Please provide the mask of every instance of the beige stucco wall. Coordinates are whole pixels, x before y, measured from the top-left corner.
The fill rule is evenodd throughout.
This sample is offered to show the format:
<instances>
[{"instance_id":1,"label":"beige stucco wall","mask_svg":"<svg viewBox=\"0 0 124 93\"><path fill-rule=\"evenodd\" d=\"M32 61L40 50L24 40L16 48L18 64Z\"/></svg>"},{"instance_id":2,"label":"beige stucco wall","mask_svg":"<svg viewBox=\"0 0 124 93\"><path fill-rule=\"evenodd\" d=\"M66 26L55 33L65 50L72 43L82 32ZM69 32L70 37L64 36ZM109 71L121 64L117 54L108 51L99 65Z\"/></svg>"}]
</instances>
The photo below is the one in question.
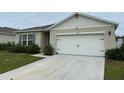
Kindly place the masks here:
<instances>
[{"instance_id":1,"label":"beige stucco wall","mask_svg":"<svg viewBox=\"0 0 124 93\"><path fill-rule=\"evenodd\" d=\"M60 30L64 29L62 30L67 29L75 29L76 27L81 28L95 27L108 26L112 25L108 23L106 23L102 21L97 20L82 16L79 15L77 19L75 16L70 18L71 19L69 19L65 21L53 28L50 30Z\"/></svg>"},{"instance_id":2,"label":"beige stucco wall","mask_svg":"<svg viewBox=\"0 0 124 93\"><path fill-rule=\"evenodd\" d=\"M14 42L15 40L15 36L12 35L0 34L0 43L1 43Z\"/></svg>"},{"instance_id":3,"label":"beige stucco wall","mask_svg":"<svg viewBox=\"0 0 124 93\"><path fill-rule=\"evenodd\" d=\"M115 29L114 25L109 23L97 20L82 16L78 16L78 17L77 19L74 15L73 17L61 23L54 27L50 30L50 43L55 49L55 51L57 46L56 41L57 43L56 38L56 34L61 33L70 33L74 32L72 33L77 32L77 33L80 32L97 32L102 31L106 32L104 34L105 47L106 51L108 49L115 48ZM109 37L108 32L111 31L111 35Z\"/></svg>"},{"instance_id":4,"label":"beige stucco wall","mask_svg":"<svg viewBox=\"0 0 124 93\"><path fill-rule=\"evenodd\" d=\"M106 27L107 26L103 27L95 27L87 28L77 29L79 30L75 29L71 29L59 30L54 30L50 31L50 43L55 49L55 51L57 46L56 42L57 42L56 38L56 34L61 33L67 33L78 32L76 33L81 32L94 32L105 31L104 37L105 41L105 49L107 50L108 49L115 48L115 37L114 26L110 26ZM111 31L112 32L110 36L108 35L108 31Z\"/></svg>"},{"instance_id":5,"label":"beige stucco wall","mask_svg":"<svg viewBox=\"0 0 124 93\"><path fill-rule=\"evenodd\" d=\"M48 43L48 37L46 33L41 33L41 49L42 47L41 52L42 50Z\"/></svg>"},{"instance_id":6,"label":"beige stucco wall","mask_svg":"<svg viewBox=\"0 0 124 93\"><path fill-rule=\"evenodd\" d=\"M36 44L40 47L42 48L46 45L45 36L43 32L24 32L26 33L22 32L20 33L16 33L16 37L15 42L18 43L19 41L19 34L29 34L30 33L35 34L35 43L36 41L35 45ZM41 50L42 50L42 49L41 48Z\"/></svg>"}]
</instances>

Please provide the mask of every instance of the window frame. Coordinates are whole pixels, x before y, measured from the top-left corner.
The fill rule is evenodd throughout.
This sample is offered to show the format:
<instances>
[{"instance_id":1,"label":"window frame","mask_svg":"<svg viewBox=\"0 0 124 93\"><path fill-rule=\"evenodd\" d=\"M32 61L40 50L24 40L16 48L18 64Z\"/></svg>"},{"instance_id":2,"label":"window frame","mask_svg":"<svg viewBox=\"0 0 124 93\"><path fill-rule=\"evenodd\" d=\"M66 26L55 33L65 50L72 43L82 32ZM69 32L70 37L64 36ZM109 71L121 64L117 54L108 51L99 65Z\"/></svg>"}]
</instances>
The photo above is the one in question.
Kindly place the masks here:
<instances>
[{"instance_id":1,"label":"window frame","mask_svg":"<svg viewBox=\"0 0 124 93\"><path fill-rule=\"evenodd\" d=\"M24 46L23 41L26 41L26 46L30 45L27 43L30 41L34 42L33 41L33 37L31 41L31 38L29 41L29 35L35 35L36 36L35 33L23 33L21 34L22 36L22 40L21 38L22 42L22 46L23 44ZM26 40L24 40L23 36L26 35ZM36 38L37 37L35 37L35 38Z\"/></svg>"}]
</instances>

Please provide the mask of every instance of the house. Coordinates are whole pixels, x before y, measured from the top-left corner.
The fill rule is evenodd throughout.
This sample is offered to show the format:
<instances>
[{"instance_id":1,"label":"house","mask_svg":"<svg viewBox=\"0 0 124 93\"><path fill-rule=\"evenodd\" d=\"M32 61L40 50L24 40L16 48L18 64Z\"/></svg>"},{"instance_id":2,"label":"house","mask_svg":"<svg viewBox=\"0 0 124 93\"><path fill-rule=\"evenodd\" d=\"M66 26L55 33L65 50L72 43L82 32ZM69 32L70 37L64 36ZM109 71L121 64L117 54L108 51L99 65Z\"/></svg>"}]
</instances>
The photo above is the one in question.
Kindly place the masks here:
<instances>
[{"instance_id":1,"label":"house","mask_svg":"<svg viewBox=\"0 0 124 93\"><path fill-rule=\"evenodd\" d=\"M14 32L16 29L17 31L17 29L6 27L0 27L0 43L14 42L15 40L15 36L16 36Z\"/></svg>"},{"instance_id":2,"label":"house","mask_svg":"<svg viewBox=\"0 0 124 93\"><path fill-rule=\"evenodd\" d=\"M118 26L118 23L103 19L85 14L79 13L75 13L73 14L61 21L55 24L38 27L31 28L22 30L20 31L16 31L16 43L20 42L21 44L25 45L29 45L33 43L37 44L38 45L42 48L46 45L51 44L55 50L55 53L58 54L62 54L81 55L100 56L104 56L105 52L105 50L114 48L116 47L115 32Z\"/></svg>"},{"instance_id":3,"label":"house","mask_svg":"<svg viewBox=\"0 0 124 93\"><path fill-rule=\"evenodd\" d=\"M124 38L122 37L116 37L116 48L120 48L122 45L123 43L124 45Z\"/></svg>"}]
</instances>

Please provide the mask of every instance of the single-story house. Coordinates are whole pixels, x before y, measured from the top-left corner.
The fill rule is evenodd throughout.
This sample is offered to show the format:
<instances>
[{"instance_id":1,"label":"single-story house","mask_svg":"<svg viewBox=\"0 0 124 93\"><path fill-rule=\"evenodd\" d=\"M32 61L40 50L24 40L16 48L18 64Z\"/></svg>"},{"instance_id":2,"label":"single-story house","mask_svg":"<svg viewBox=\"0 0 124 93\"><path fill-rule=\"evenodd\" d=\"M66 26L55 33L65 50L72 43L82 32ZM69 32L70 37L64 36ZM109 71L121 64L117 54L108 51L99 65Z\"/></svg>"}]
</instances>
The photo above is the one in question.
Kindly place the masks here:
<instances>
[{"instance_id":1,"label":"single-story house","mask_svg":"<svg viewBox=\"0 0 124 93\"><path fill-rule=\"evenodd\" d=\"M0 27L0 43L14 42L15 42L15 38L16 36L14 32L14 30L18 30L17 29L6 27Z\"/></svg>"},{"instance_id":2,"label":"single-story house","mask_svg":"<svg viewBox=\"0 0 124 93\"><path fill-rule=\"evenodd\" d=\"M105 52L105 50L115 48L116 46L115 30L117 29L118 25L118 23L111 21L92 16L85 14L79 13L75 13L73 14L61 21L55 24L43 26L41 27L36 27L28 29L25 29L20 31L16 31L16 43L20 43L19 42L24 45L29 45L32 43L34 43L38 45L42 48L46 45L51 44L55 50L55 53L58 54L62 54L81 55L100 56L104 56Z\"/></svg>"}]
</instances>

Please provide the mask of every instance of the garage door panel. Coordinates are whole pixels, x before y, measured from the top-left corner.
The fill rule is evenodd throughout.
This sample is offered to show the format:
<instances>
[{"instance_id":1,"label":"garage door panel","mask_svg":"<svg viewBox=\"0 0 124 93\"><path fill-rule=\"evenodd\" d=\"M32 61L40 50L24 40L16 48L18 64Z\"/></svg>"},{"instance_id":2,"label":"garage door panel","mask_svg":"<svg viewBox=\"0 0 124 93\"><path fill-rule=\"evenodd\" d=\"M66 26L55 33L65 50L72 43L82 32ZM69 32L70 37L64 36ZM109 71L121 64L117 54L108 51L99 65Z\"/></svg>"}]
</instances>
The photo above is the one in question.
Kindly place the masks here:
<instances>
[{"instance_id":1,"label":"garage door panel","mask_svg":"<svg viewBox=\"0 0 124 93\"><path fill-rule=\"evenodd\" d=\"M57 36L57 50L58 48L57 52L60 54L69 54L80 55L84 55L99 56L104 56L104 50L103 52L104 48L104 36L103 34L99 35L101 34L97 35L69 35L61 36Z\"/></svg>"},{"instance_id":2,"label":"garage door panel","mask_svg":"<svg viewBox=\"0 0 124 93\"><path fill-rule=\"evenodd\" d=\"M103 38L103 35L86 35L82 36L78 36L77 39L78 37L78 41L80 45L80 46L78 50L77 54L82 55L98 55L96 56L102 55L103 51L102 53L101 50L104 50L104 41L101 41L100 38Z\"/></svg>"},{"instance_id":3,"label":"garage door panel","mask_svg":"<svg viewBox=\"0 0 124 93\"><path fill-rule=\"evenodd\" d=\"M76 46L76 44L75 46L76 40L73 40L71 36L65 37L67 36L59 36L57 39L57 47L58 53L63 54L75 54L75 51L74 50Z\"/></svg>"}]
</instances>

